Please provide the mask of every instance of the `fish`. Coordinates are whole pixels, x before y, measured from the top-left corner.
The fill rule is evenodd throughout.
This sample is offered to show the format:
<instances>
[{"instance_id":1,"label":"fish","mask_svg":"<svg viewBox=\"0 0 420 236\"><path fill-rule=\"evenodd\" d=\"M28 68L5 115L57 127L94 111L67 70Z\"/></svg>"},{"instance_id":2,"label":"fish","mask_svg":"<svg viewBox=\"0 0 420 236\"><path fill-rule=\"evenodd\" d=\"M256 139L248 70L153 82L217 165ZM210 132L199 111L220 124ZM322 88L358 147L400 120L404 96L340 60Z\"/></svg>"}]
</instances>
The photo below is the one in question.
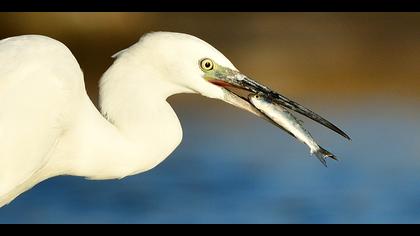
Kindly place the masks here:
<instances>
[{"instance_id":1,"label":"fish","mask_svg":"<svg viewBox=\"0 0 420 236\"><path fill-rule=\"evenodd\" d=\"M268 96L262 93L250 93L248 97L249 102L275 124L282 129L295 138L309 147L311 155L315 155L324 166L327 166L326 161L327 157L333 159L337 161L338 159L335 155L326 150L316 143L312 136L303 126L303 122L295 117L290 111L276 103Z\"/></svg>"}]
</instances>

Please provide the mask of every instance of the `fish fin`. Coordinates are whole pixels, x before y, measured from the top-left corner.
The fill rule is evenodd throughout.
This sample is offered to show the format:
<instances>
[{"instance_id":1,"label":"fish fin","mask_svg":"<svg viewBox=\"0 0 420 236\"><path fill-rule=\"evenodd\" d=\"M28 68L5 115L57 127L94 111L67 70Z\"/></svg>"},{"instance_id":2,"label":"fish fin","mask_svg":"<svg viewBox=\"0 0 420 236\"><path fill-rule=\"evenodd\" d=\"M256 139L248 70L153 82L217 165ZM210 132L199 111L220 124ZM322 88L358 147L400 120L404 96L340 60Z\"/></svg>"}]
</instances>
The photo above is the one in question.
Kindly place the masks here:
<instances>
[{"instance_id":1,"label":"fish fin","mask_svg":"<svg viewBox=\"0 0 420 236\"><path fill-rule=\"evenodd\" d=\"M321 147L318 148L314 153L324 166L327 167L326 163L326 159L327 157L335 160L338 161L338 158L333 154Z\"/></svg>"}]
</instances>

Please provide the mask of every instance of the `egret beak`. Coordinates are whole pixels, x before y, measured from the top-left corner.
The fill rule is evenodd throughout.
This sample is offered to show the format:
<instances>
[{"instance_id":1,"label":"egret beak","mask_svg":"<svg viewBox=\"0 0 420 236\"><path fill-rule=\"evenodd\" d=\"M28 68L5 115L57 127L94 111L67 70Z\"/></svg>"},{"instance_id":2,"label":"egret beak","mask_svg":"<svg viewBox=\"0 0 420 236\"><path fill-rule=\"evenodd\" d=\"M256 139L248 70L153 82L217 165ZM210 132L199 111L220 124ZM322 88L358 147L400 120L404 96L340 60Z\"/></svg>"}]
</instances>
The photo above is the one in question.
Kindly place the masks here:
<instances>
[{"instance_id":1,"label":"egret beak","mask_svg":"<svg viewBox=\"0 0 420 236\"><path fill-rule=\"evenodd\" d=\"M217 66L214 71L206 79L210 82L225 88L225 101L231 104L249 111L274 123L271 119L267 117L256 109L247 99L231 91L226 89L228 87L234 87L245 90L249 92L256 93L260 92L271 98L272 101L282 106L299 113L313 120L334 131L349 140L351 139L346 133L330 122L309 109L289 99L265 86L260 84L237 71L218 65Z\"/></svg>"}]
</instances>

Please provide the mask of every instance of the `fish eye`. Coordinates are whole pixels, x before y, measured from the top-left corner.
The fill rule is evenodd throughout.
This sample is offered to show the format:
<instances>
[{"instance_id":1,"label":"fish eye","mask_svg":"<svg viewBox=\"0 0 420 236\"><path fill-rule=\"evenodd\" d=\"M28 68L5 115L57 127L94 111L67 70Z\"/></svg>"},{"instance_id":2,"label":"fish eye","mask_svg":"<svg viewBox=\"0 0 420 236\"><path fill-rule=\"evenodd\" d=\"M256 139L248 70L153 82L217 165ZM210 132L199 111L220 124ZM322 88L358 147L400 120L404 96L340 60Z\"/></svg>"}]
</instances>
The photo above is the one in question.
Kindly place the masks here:
<instances>
[{"instance_id":1,"label":"fish eye","mask_svg":"<svg viewBox=\"0 0 420 236\"><path fill-rule=\"evenodd\" d=\"M258 99L259 97L258 93L257 95L254 96Z\"/></svg>"},{"instance_id":2,"label":"fish eye","mask_svg":"<svg viewBox=\"0 0 420 236\"><path fill-rule=\"evenodd\" d=\"M207 58L203 59L202 59L200 63L200 68L201 66L202 70L208 71L213 69L214 68L214 64L212 60Z\"/></svg>"}]
</instances>

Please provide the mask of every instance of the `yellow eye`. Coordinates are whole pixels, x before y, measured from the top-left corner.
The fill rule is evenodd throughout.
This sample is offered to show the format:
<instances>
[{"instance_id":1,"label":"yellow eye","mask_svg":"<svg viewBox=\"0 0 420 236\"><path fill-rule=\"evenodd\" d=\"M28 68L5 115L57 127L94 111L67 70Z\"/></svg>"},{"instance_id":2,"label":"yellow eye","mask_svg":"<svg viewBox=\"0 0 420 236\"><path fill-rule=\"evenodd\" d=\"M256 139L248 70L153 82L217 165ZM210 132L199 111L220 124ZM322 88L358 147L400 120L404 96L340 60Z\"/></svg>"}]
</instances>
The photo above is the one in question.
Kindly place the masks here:
<instances>
[{"instance_id":1,"label":"yellow eye","mask_svg":"<svg viewBox=\"0 0 420 236\"><path fill-rule=\"evenodd\" d=\"M203 59L202 59L200 63L200 67L204 70L208 71L213 69L214 68L214 64L212 60L207 58Z\"/></svg>"}]
</instances>

